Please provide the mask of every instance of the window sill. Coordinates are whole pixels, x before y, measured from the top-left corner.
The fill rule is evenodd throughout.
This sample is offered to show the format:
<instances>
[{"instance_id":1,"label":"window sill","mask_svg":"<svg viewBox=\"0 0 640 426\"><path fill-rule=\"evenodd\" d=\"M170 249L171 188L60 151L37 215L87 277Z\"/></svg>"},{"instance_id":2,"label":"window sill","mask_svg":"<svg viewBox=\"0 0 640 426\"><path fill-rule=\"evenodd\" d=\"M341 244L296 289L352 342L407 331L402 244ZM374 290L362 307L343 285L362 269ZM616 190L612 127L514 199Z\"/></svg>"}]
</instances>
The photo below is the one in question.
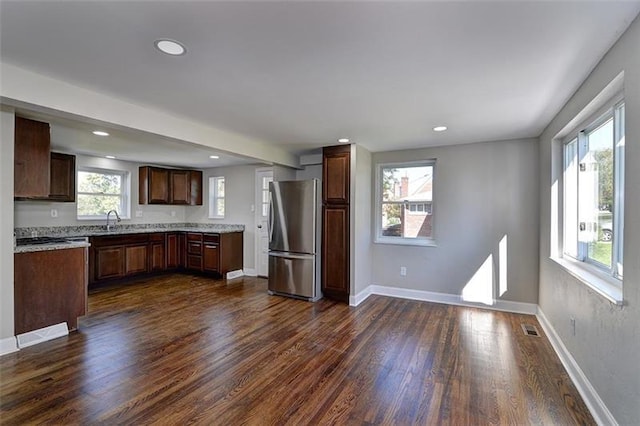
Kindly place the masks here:
<instances>
[{"instance_id":1,"label":"window sill","mask_svg":"<svg viewBox=\"0 0 640 426\"><path fill-rule=\"evenodd\" d=\"M437 247L435 240L429 239L419 239L421 240L413 239L409 239L389 237L379 237L374 240L374 243L378 244L397 245L411 246L426 247Z\"/></svg>"},{"instance_id":2,"label":"window sill","mask_svg":"<svg viewBox=\"0 0 640 426\"><path fill-rule=\"evenodd\" d=\"M623 305L623 294L621 286L621 281L595 270L591 270L580 262L565 258L553 257L549 257L574 277L580 281L600 295L608 300L612 303L619 306Z\"/></svg>"}]
</instances>

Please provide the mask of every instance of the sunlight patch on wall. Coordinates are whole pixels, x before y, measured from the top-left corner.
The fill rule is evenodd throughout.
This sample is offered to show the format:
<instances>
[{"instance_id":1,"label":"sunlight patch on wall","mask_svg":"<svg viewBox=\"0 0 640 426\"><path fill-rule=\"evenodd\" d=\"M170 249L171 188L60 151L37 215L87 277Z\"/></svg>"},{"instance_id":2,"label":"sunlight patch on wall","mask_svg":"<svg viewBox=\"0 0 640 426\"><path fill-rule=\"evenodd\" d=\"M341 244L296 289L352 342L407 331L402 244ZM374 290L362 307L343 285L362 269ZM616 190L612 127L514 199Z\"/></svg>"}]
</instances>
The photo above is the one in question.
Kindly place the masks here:
<instances>
[{"instance_id":1,"label":"sunlight patch on wall","mask_svg":"<svg viewBox=\"0 0 640 426\"><path fill-rule=\"evenodd\" d=\"M475 273L465 286L462 292L462 300L470 302L477 302L492 306L494 303L493 293L494 283L494 273L493 256L491 253Z\"/></svg>"},{"instance_id":2,"label":"sunlight patch on wall","mask_svg":"<svg viewBox=\"0 0 640 426\"><path fill-rule=\"evenodd\" d=\"M507 235L505 234L499 243L499 296L502 296L508 290L507 273Z\"/></svg>"}]
</instances>

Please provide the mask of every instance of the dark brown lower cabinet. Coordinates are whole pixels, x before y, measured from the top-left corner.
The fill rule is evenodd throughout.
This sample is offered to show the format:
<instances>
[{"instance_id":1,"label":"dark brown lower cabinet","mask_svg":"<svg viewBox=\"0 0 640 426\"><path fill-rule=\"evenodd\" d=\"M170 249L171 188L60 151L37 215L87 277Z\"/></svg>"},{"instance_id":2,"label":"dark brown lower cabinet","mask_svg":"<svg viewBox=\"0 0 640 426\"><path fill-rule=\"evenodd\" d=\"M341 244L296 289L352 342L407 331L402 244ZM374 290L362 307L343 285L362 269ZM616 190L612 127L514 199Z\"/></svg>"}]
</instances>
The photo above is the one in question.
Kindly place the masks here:
<instances>
[{"instance_id":1,"label":"dark brown lower cabinet","mask_svg":"<svg viewBox=\"0 0 640 426\"><path fill-rule=\"evenodd\" d=\"M219 272L219 253L218 244L210 243L205 243L203 249L203 270L211 272Z\"/></svg>"},{"instance_id":2,"label":"dark brown lower cabinet","mask_svg":"<svg viewBox=\"0 0 640 426\"><path fill-rule=\"evenodd\" d=\"M339 206L323 206L322 256L322 288L323 294L331 298L348 303L350 286L349 257L349 205Z\"/></svg>"},{"instance_id":3,"label":"dark brown lower cabinet","mask_svg":"<svg viewBox=\"0 0 640 426\"><path fill-rule=\"evenodd\" d=\"M147 245L140 245L136 246L129 246L125 247L125 274L130 275L140 273L144 273L148 271L147 264Z\"/></svg>"},{"instance_id":4,"label":"dark brown lower cabinet","mask_svg":"<svg viewBox=\"0 0 640 426\"><path fill-rule=\"evenodd\" d=\"M91 247L89 251L89 283L94 284L111 280L122 279L139 274L161 272L169 270L184 269L196 272L213 273L224 276L227 272L243 269L243 232L222 233L170 232L159 233L99 236L90 238Z\"/></svg>"},{"instance_id":5,"label":"dark brown lower cabinet","mask_svg":"<svg viewBox=\"0 0 640 426\"><path fill-rule=\"evenodd\" d=\"M179 233L167 233L166 236L165 246L166 256L166 269L175 269L181 266L180 258L180 252Z\"/></svg>"},{"instance_id":6,"label":"dark brown lower cabinet","mask_svg":"<svg viewBox=\"0 0 640 426\"><path fill-rule=\"evenodd\" d=\"M119 278L123 277L125 273L124 262L124 247L97 247L94 249L95 275L95 280L102 280L106 279Z\"/></svg>"},{"instance_id":7,"label":"dark brown lower cabinet","mask_svg":"<svg viewBox=\"0 0 640 426\"><path fill-rule=\"evenodd\" d=\"M154 272L163 271L167 269L167 261L165 251L165 233L158 233L154 234L149 234L149 268L150 272Z\"/></svg>"},{"instance_id":8,"label":"dark brown lower cabinet","mask_svg":"<svg viewBox=\"0 0 640 426\"><path fill-rule=\"evenodd\" d=\"M16 335L35 330L63 322L67 323L69 329L73 330L77 328L77 318L86 314L87 310L87 248L82 248L67 249L22 253L14 254L14 330Z\"/></svg>"}]
</instances>

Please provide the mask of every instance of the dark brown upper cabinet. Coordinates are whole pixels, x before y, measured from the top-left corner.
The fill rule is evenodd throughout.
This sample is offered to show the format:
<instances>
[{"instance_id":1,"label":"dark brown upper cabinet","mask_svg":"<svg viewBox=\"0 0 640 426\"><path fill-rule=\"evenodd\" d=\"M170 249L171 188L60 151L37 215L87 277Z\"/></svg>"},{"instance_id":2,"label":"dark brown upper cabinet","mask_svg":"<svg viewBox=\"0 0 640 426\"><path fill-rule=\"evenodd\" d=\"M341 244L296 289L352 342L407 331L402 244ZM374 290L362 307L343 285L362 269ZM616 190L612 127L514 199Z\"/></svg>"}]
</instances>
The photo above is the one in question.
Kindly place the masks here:
<instances>
[{"instance_id":1,"label":"dark brown upper cabinet","mask_svg":"<svg viewBox=\"0 0 640 426\"><path fill-rule=\"evenodd\" d=\"M167 169L156 167L144 166L139 168L139 204L162 204L185 205L202 205L202 172L194 170L183 170Z\"/></svg>"},{"instance_id":2,"label":"dark brown upper cabinet","mask_svg":"<svg viewBox=\"0 0 640 426\"><path fill-rule=\"evenodd\" d=\"M76 191L76 159L75 155L71 155L52 152L50 158L50 191L48 199L52 201L63 202L74 202Z\"/></svg>"},{"instance_id":3,"label":"dark brown upper cabinet","mask_svg":"<svg viewBox=\"0 0 640 426\"><path fill-rule=\"evenodd\" d=\"M15 120L14 153L14 198L48 198L50 191L50 131L49 124L16 116Z\"/></svg>"},{"instance_id":4,"label":"dark brown upper cabinet","mask_svg":"<svg viewBox=\"0 0 640 426\"><path fill-rule=\"evenodd\" d=\"M155 167L144 166L139 168L139 204L169 204L169 170Z\"/></svg>"},{"instance_id":5,"label":"dark brown upper cabinet","mask_svg":"<svg viewBox=\"0 0 640 426\"><path fill-rule=\"evenodd\" d=\"M323 150L323 203L340 204L349 204L350 190L350 145L342 145L338 146L326 147Z\"/></svg>"}]
</instances>

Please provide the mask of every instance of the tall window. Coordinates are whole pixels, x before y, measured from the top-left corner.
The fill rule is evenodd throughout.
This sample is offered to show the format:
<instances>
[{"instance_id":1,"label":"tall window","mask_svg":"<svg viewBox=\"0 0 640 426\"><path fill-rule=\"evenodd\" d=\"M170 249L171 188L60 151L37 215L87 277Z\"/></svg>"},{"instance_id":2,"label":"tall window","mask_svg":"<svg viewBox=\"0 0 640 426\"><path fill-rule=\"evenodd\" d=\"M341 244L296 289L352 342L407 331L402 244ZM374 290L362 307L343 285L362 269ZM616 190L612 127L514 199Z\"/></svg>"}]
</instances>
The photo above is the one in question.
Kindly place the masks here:
<instances>
[{"instance_id":1,"label":"tall window","mask_svg":"<svg viewBox=\"0 0 640 426\"><path fill-rule=\"evenodd\" d=\"M433 245L433 189L435 160L405 163L383 164L378 165L377 177L376 242L419 245Z\"/></svg>"},{"instance_id":2,"label":"tall window","mask_svg":"<svg viewBox=\"0 0 640 426\"><path fill-rule=\"evenodd\" d=\"M82 220L85 219L104 219L110 210L116 210L121 217L125 218L129 217L129 193L128 189L129 173L122 171L80 168L78 171L77 188L78 186L77 207L77 218Z\"/></svg>"},{"instance_id":3,"label":"tall window","mask_svg":"<svg viewBox=\"0 0 640 426\"><path fill-rule=\"evenodd\" d=\"M221 176L209 178L209 218L224 218L225 214L225 178Z\"/></svg>"},{"instance_id":4,"label":"tall window","mask_svg":"<svg viewBox=\"0 0 640 426\"><path fill-rule=\"evenodd\" d=\"M263 176L261 184L261 213L262 217L268 217L269 211L270 200L269 187L269 183L273 181L273 176Z\"/></svg>"},{"instance_id":5,"label":"tall window","mask_svg":"<svg viewBox=\"0 0 640 426\"><path fill-rule=\"evenodd\" d=\"M623 214L624 192L624 116L625 110L624 103L620 102L576 132L569 136L564 145L564 166L563 247L564 255L585 263L591 267L604 271L617 278L621 279L623 275L623 233L624 219Z\"/></svg>"}]
</instances>

